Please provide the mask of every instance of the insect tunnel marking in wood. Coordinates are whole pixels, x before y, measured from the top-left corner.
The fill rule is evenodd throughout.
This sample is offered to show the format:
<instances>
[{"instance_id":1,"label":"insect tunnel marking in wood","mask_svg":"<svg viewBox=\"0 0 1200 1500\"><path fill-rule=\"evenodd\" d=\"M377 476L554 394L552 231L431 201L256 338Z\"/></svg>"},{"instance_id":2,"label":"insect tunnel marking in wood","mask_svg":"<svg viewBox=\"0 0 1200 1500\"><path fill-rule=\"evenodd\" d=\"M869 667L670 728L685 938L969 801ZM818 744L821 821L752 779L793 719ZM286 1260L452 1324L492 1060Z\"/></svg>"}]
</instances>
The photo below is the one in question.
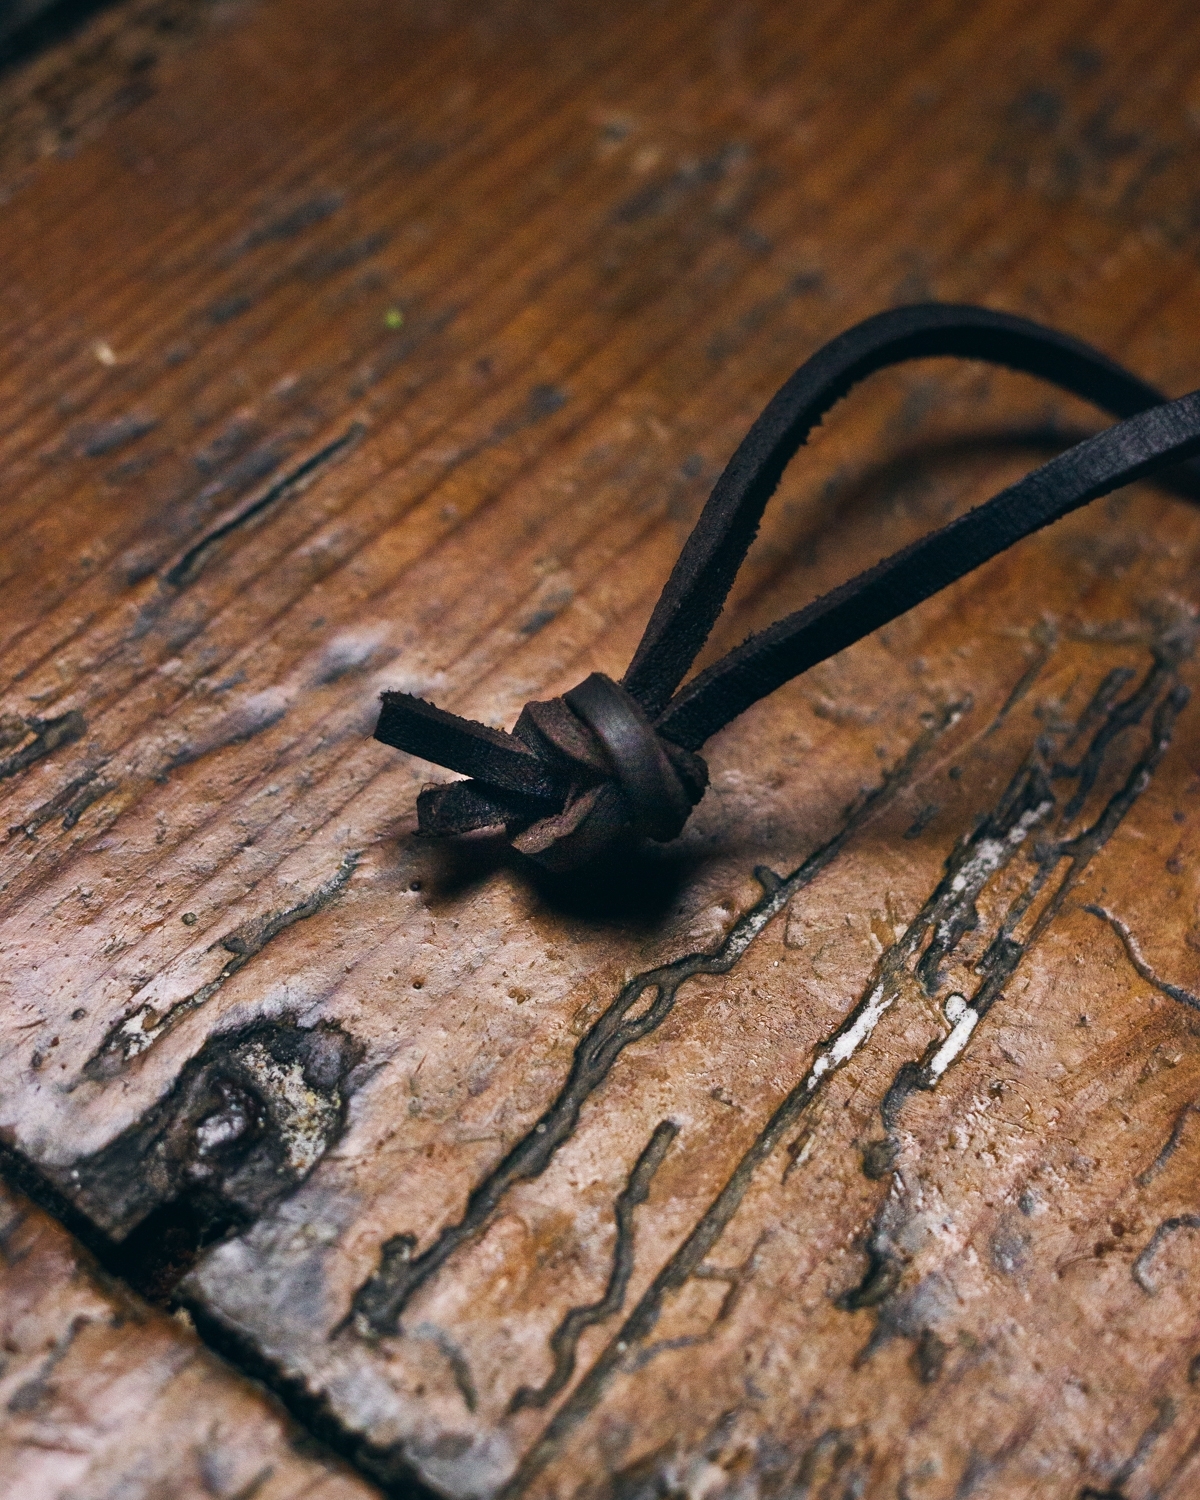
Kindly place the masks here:
<instances>
[{"instance_id":1,"label":"insect tunnel marking in wood","mask_svg":"<svg viewBox=\"0 0 1200 1500\"><path fill-rule=\"evenodd\" d=\"M969 705L953 704L915 740L902 761L851 812L837 833L785 878L766 871L766 894L734 925L715 953L693 953L633 977L600 1015L577 1046L567 1081L552 1105L471 1194L464 1217L442 1231L432 1245L422 1253L393 1262L364 1283L342 1328L361 1325L364 1331L378 1336L396 1331L405 1305L418 1289L459 1249L484 1231L507 1191L516 1183L539 1176L576 1127L583 1104L605 1080L623 1051L661 1026L671 1012L681 985L698 974L728 974L791 898L825 870L855 834L906 785L939 736L956 723ZM640 1012L633 1008L650 996Z\"/></svg>"},{"instance_id":2,"label":"insect tunnel marking in wood","mask_svg":"<svg viewBox=\"0 0 1200 1500\"><path fill-rule=\"evenodd\" d=\"M971 967L984 978L969 1001L955 989L945 996L943 1033L930 1044L922 1061L904 1063L880 1105L887 1138L867 1147L864 1169L868 1177L889 1176L889 1189L863 1244L869 1262L862 1282L837 1299L846 1312L875 1309L877 1326L860 1359L900 1332L924 1343L926 1370L940 1370L944 1353L933 1348L934 1332L913 1324L906 1308L887 1308L899 1296L907 1258L895 1246L905 1221L905 1174L895 1133L901 1107L913 1090L935 1090L1033 946L1045 934L1079 881L1148 785L1171 740L1176 718L1189 697L1176 678L1179 665L1192 654L1195 632L1168 618L1143 681L1126 699L1116 698L1129 673L1106 676L1075 724L1062 729L1065 752L1090 733L1080 765L1069 769L1053 759L1054 731L1039 740L997 804L947 859L944 876L898 941L881 955L867 988L839 1028L818 1048L810 1069L783 1100L683 1244L659 1271L629 1316L564 1402L501 1494L520 1495L565 1444L573 1428L597 1407L611 1381L623 1370L640 1369L657 1353L680 1347L678 1341L648 1342L666 1303L698 1274L737 1213L757 1173L817 1098L824 1084L866 1044L880 1019L914 979L932 999L942 986L942 972L965 933L979 929L978 898L1056 812L1053 780L1071 777L1079 784L1058 815L1059 836L1028 855L1035 869L1002 913L994 935ZM1119 731L1135 727L1154 709L1146 745L1089 825L1070 827L1115 751ZM1143 1268L1173 1229L1194 1227L1192 1215L1162 1226L1133 1269L1136 1280L1150 1291ZM805 1139L803 1161L811 1159L814 1142ZM1022 937L1014 936L1035 910Z\"/></svg>"}]
</instances>

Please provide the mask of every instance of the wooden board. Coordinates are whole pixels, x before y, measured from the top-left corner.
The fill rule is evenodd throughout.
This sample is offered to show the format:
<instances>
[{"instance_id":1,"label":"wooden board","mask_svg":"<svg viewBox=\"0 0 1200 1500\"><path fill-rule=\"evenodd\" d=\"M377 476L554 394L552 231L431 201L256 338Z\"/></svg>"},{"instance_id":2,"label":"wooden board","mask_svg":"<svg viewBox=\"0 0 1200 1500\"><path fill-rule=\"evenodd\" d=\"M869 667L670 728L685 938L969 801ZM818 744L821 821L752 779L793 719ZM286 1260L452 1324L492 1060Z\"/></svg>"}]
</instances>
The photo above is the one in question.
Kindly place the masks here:
<instances>
[{"instance_id":1,"label":"wooden board","mask_svg":"<svg viewBox=\"0 0 1200 1500\"><path fill-rule=\"evenodd\" d=\"M1127 491L1054 528L760 705L709 745L712 787L683 839L610 878L546 879L488 839L449 849L416 839L413 805L429 770L369 739L378 691L400 686L499 725L597 668L619 675L706 491L762 402L821 340L879 307L935 295L1029 313L1089 338L1174 393L1200 379L1195 200L1200 44L1184 5L814 4L375 7L265 3L194 47L163 88L72 159L42 164L0 220L4 280L5 722L0 1116L10 1167L103 1238L133 1280L184 1300L207 1338L266 1377L385 1486L458 1496L1189 1495L1200 1463L1196 1316L1200 965L1194 640L1200 515L1161 489ZM710 655L976 501L1098 419L1016 376L931 364L879 379L838 409L782 486Z\"/></svg>"},{"instance_id":2,"label":"wooden board","mask_svg":"<svg viewBox=\"0 0 1200 1500\"><path fill-rule=\"evenodd\" d=\"M5 1495L70 1500L120 1495L123 1500L169 1495L175 1500L244 1496L265 1500L367 1500L374 1491L319 1450L266 1393L225 1366L176 1321L148 1307L117 1280L105 1275L56 1223L19 1194L0 1187L0 1326L3 1330L3 1365L0 1369L0 1485Z\"/></svg>"}]
</instances>

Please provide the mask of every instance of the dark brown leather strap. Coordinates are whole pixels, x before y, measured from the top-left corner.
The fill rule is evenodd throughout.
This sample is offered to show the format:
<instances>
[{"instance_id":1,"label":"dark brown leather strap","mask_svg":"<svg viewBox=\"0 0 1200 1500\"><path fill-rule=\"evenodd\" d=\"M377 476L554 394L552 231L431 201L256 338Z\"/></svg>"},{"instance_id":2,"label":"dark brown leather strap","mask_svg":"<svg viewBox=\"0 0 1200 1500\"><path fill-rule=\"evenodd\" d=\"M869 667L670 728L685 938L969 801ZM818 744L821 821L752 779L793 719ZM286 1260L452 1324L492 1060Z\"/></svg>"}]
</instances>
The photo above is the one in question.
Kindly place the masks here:
<instances>
[{"instance_id":1,"label":"dark brown leather strap","mask_svg":"<svg viewBox=\"0 0 1200 1500\"><path fill-rule=\"evenodd\" d=\"M475 778L425 789L418 801L419 827L432 835L503 825L519 848L553 869L570 868L634 834L664 840L676 836L707 783L707 768L695 752L716 731L774 688L904 612L1021 539L1102 494L1200 454L1200 391L1173 401L1087 345L1023 319L974 307L930 304L879 314L830 342L801 367L765 409L719 479L664 589L622 685L595 673L561 699L527 705L510 736L402 694L386 692L376 738ZM825 412L864 376L902 360L947 355L985 360L1039 376L1127 420L1068 450L1001 494L755 636L679 688L713 625L783 470Z\"/></svg>"}]
</instances>

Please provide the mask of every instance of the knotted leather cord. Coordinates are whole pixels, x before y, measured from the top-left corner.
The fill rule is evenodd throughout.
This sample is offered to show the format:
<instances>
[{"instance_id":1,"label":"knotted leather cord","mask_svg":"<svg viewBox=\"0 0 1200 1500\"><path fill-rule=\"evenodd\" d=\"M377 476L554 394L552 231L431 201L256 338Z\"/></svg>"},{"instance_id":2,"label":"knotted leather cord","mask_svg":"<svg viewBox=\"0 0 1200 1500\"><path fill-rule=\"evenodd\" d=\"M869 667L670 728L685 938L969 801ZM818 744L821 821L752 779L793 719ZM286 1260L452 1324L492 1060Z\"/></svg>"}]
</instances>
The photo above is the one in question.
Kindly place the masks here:
<instances>
[{"instance_id":1,"label":"knotted leather cord","mask_svg":"<svg viewBox=\"0 0 1200 1500\"><path fill-rule=\"evenodd\" d=\"M707 784L707 767L695 752L712 734L777 687L918 604L1021 539L1103 494L1200 453L1200 391L1173 401L1090 346L1027 320L966 305L926 304L885 312L856 325L814 354L773 397L729 462L677 561L621 685L596 673L561 698L527 704L511 735L449 713L408 694L385 692L375 738L474 778L424 789L417 802L421 833L450 834L503 824L517 848L554 870L582 864L632 834L664 840L676 837ZM785 467L826 412L866 375L903 361L937 355L982 360L1040 377L1124 420L1063 453L991 499L751 638L680 688L680 683L710 633Z\"/></svg>"}]
</instances>

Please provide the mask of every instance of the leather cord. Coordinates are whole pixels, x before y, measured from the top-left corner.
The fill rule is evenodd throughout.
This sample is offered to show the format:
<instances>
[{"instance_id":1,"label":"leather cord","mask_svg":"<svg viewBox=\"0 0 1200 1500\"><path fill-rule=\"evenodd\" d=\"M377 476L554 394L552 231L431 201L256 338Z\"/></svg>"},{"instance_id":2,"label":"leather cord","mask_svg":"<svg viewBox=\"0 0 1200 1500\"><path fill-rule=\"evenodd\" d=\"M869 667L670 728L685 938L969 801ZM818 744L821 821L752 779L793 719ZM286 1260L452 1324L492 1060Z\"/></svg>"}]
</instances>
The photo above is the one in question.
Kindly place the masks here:
<instances>
[{"instance_id":1,"label":"leather cord","mask_svg":"<svg viewBox=\"0 0 1200 1500\"><path fill-rule=\"evenodd\" d=\"M1018 541L1103 494L1200 454L1200 391L1174 401L1081 341L1021 318L967 305L925 304L879 313L826 344L785 383L752 427L719 478L669 577L622 684L596 672L562 698L527 704L511 734L453 715L408 694L385 692L375 738L474 778L426 788L418 799L419 829L432 836L503 825L516 847L553 870L583 864L629 837L675 838L707 784L707 768L696 752L711 735L775 688L913 607ZM1124 420L1061 454L991 499L756 635L679 687L713 627L784 469L828 410L868 374L907 360L940 356L981 360L1040 377Z\"/></svg>"}]
</instances>

